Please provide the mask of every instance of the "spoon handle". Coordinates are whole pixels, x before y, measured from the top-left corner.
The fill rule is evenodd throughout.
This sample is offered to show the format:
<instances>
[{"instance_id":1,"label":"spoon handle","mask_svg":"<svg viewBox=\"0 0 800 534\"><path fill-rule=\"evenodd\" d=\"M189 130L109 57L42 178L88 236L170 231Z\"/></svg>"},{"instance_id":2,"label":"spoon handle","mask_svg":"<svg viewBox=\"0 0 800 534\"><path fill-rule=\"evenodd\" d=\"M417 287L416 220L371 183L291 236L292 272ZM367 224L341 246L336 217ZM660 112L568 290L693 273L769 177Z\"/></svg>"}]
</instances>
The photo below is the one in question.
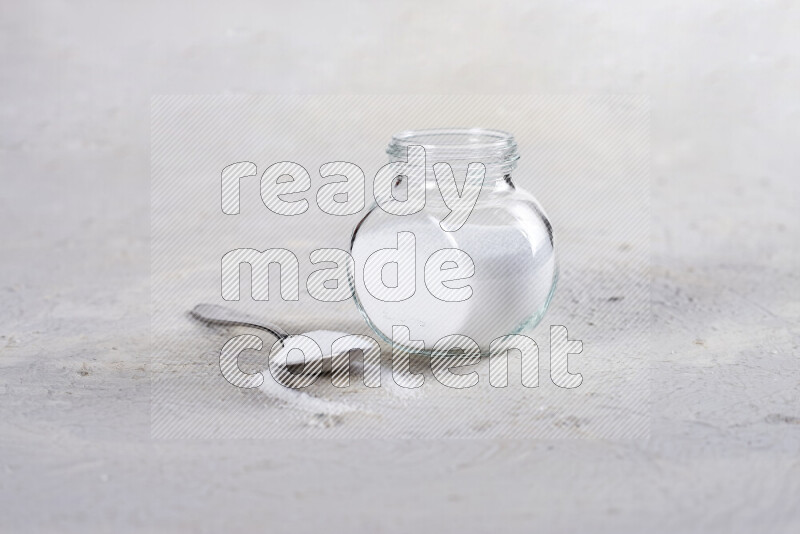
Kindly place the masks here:
<instances>
[{"instance_id":1,"label":"spoon handle","mask_svg":"<svg viewBox=\"0 0 800 534\"><path fill-rule=\"evenodd\" d=\"M213 304L207 304L203 303L195 306L190 313L193 317L206 323L229 326L247 326L266 330L280 340L286 339L289 335L283 328L273 323L269 323L245 313L236 311L226 307Z\"/></svg>"}]
</instances>

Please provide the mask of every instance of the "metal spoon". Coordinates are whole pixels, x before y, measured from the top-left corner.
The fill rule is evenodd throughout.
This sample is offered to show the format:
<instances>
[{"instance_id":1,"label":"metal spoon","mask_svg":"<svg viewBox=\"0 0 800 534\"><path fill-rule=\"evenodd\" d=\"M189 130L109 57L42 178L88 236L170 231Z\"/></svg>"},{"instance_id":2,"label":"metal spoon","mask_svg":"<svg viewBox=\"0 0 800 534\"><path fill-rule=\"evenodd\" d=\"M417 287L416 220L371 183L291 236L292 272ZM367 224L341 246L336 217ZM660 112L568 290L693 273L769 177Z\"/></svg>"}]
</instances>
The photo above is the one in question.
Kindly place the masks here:
<instances>
[{"instance_id":1,"label":"metal spoon","mask_svg":"<svg viewBox=\"0 0 800 534\"><path fill-rule=\"evenodd\" d=\"M227 326L246 326L266 330L281 341L290 336L284 329L277 325L269 323L245 313L230 309L226 307L213 304L198 304L191 310L190 314L197 319L210 324L215 324Z\"/></svg>"},{"instance_id":2,"label":"metal spoon","mask_svg":"<svg viewBox=\"0 0 800 534\"><path fill-rule=\"evenodd\" d=\"M214 304L197 304L190 313L194 318L207 323L228 326L244 326L267 330L282 343L282 348L275 356L275 360L284 360L286 368L311 363L312 360L303 357L298 360L290 361L288 357L293 348L300 348L297 341L303 341L302 336L312 339L321 349L321 357L316 360L322 363L330 362L334 355L331 351L332 344L336 339L349 335L341 332L318 330L305 333L301 336L288 334L282 327L262 320L245 313ZM336 416L350 412L363 410L349 404L327 400L299 391L281 386L273 380L265 380L258 388L266 394L296 409L312 413L316 416ZM345 351L335 353L338 355L353 349L368 350L372 346L358 338L353 338Z\"/></svg>"},{"instance_id":3,"label":"metal spoon","mask_svg":"<svg viewBox=\"0 0 800 534\"><path fill-rule=\"evenodd\" d=\"M301 358L297 360L288 359L289 352L298 347L303 337L296 335L291 335L278 325L260 319L239 311L213 304L198 304L189 312L193 317L207 323L228 326L243 326L256 328L268 331L280 341L283 347L280 352L275 355L277 359L286 358L286 366L295 366L312 362ZM301 334L306 338L310 338L320 347L322 354L319 360L323 362L329 361L336 355L356 349L366 350L371 348L371 344L360 338L352 338L346 349L334 354L330 351L335 340L350 335L342 332L323 330L315 330Z\"/></svg>"},{"instance_id":4,"label":"metal spoon","mask_svg":"<svg viewBox=\"0 0 800 534\"><path fill-rule=\"evenodd\" d=\"M303 339L299 336L289 334L280 326L260 319L245 313L222 306L211 304L199 304L189 313L195 318L206 323L228 326L244 326L266 330L281 341L282 349L275 355L276 361L282 359L287 367L296 367L303 364L305 359L291 360L288 357L293 348L299 348L297 341ZM358 409L347 404L329 401L281 386L272 380L265 380L259 389L270 396L291 404L296 408L317 413L338 414L349 412ZM324 330L309 331L301 335L315 340L323 355L318 360L324 364L332 361L333 357L354 349L368 350L374 348L371 344L359 337L352 338L347 347L335 354L331 352L332 344L335 340L348 335L348 333ZM393 395L404 398L416 395L416 390L397 382L399 376L395 376L393 380L386 382L385 390ZM330 364L326 367L330 371ZM366 410L358 408L361 412ZM311 363L310 359L305 363Z\"/></svg>"}]
</instances>

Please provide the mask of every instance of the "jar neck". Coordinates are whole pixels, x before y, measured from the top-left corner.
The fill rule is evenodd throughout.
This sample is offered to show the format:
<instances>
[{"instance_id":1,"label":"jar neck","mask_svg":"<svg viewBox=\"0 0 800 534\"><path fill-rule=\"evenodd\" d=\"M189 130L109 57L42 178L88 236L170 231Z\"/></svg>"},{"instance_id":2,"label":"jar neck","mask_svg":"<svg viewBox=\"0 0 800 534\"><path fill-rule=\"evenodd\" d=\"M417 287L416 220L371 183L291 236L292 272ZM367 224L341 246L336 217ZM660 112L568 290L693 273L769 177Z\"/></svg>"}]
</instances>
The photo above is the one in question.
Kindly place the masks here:
<instances>
[{"instance_id":1,"label":"jar neck","mask_svg":"<svg viewBox=\"0 0 800 534\"><path fill-rule=\"evenodd\" d=\"M470 162L484 164L485 172L483 186L488 189L513 187L510 176L518 161L517 145L512 134L503 131L473 128L471 129L445 129L405 131L394 135L386 151L391 162L401 161L413 165L422 165L422 161L408 161L409 155L408 148L412 146L422 146L425 150L424 160L426 181L430 184L435 184L436 177L433 166L438 163L448 163L453 170L457 183L463 183Z\"/></svg>"}]
</instances>

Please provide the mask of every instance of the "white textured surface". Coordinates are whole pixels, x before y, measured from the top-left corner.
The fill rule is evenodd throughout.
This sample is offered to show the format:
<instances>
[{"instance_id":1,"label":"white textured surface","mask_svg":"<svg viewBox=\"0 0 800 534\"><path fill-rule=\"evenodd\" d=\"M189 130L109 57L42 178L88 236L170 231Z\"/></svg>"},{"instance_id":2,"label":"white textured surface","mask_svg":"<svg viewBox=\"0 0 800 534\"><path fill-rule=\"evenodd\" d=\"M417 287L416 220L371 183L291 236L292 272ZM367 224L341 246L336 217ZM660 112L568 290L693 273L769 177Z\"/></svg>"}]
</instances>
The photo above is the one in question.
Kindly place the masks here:
<instances>
[{"instance_id":1,"label":"white textured surface","mask_svg":"<svg viewBox=\"0 0 800 534\"><path fill-rule=\"evenodd\" d=\"M800 520L800 361L798 357L798 159L800 10L790 2L660 2L480 4L463 2L347 5L255 2L213 7L159 2L113 3L15 2L0 5L0 118L2 294L0 353L0 531L210 531L257 526L273 531L534 531L796 531ZM156 442L149 441L148 320L148 106L151 93L327 93L558 93L633 92L651 94L653 140L653 265L652 438L647 442L332 441Z\"/></svg>"}]
</instances>

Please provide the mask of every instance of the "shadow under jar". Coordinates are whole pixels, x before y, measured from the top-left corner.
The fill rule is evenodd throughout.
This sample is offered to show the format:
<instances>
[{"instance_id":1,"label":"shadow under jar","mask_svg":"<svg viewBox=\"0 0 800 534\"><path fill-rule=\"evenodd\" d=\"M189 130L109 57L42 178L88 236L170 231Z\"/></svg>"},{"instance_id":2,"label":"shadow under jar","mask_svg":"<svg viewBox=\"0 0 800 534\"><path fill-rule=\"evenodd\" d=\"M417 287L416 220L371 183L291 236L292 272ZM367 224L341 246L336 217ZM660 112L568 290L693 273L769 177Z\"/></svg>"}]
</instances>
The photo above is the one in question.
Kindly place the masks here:
<instances>
[{"instance_id":1,"label":"shadow under jar","mask_svg":"<svg viewBox=\"0 0 800 534\"><path fill-rule=\"evenodd\" d=\"M411 339L424 341L427 354L439 339L452 334L464 335L475 341L485 354L492 340L505 335L523 333L537 325L545 314L556 287L557 269L552 228L545 214L533 196L513 185L512 174L519 157L514 137L507 132L483 129L438 129L400 132L394 136L387 149L390 162L406 162L405 170L424 171L425 207L415 213L400 216L388 213L375 204L353 229L350 251L357 266L364 267L369 257L378 250L398 247L398 232L414 233L415 246L413 274L395 264L388 264L379 275L387 287L397 285L399 276L413 276L415 291L407 298L394 302L378 298L367 290L363 276L349 275L357 306L372 329L391 345L393 326L408 326ZM448 288L472 287L469 298L452 302L438 298L426 287L426 263L436 251L457 249L468 255L474 265L474 273L466 278L443 283ZM439 223L451 212L438 186L434 166L437 162L450 164L461 196L470 192L466 188L480 187L477 200L464 225L454 231L445 231ZM407 175L397 175L392 184L391 197L405 201L411 193ZM468 179L467 172L470 163L482 163L485 169L482 184ZM411 146L423 146L426 158L409 160ZM443 179L442 166L437 166L439 180Z\"/></svg>"}]
</instances>

